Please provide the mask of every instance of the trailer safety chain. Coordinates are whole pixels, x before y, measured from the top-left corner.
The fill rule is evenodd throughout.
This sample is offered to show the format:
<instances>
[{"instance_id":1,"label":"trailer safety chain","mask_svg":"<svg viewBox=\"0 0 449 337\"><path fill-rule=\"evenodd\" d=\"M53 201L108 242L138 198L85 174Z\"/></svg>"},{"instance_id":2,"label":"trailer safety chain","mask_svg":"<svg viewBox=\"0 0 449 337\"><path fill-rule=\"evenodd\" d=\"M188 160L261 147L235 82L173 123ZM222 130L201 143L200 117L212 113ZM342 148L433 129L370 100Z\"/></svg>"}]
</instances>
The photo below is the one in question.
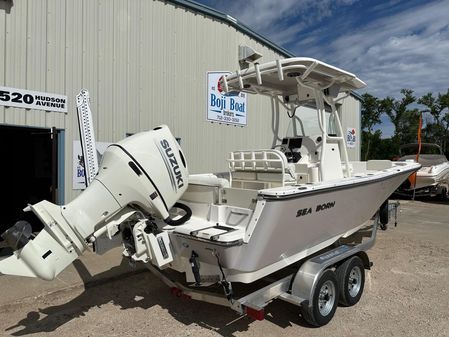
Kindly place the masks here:
<instances>
[{"instance_id":1,"label":"trailer safety chain","mask_svg":"<svg viewBox=\"0 0 449 337\"><path fill-rule=\"evenodd\" d=\"M226 297L231 303L231 305L234 301L233 298L233 294L232 287L231 283L227 281L221 264L219 258L219 256L216 250L214 250L213 253L217 260L217 263L219 267L220 271L222 275L222 279L220 282L220 283L223 287Z\"/></svg>"}]
</instances>

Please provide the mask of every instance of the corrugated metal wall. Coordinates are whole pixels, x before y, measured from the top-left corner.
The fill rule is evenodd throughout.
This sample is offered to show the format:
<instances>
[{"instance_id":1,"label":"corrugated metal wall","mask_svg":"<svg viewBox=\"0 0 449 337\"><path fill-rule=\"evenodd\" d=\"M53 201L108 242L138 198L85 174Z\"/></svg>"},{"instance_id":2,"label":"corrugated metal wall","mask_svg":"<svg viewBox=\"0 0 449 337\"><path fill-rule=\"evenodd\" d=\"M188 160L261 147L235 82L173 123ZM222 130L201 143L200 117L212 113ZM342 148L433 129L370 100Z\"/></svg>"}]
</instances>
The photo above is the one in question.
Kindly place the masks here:
<instances>
[{"instance_id":1,"label":"corrugated metal wall","mask_svg":"<svg viewBox=\"0 0 449 337\"><path fill-rule=\"evenodd\" d=\"M72 141L79 139L74 97L84 87L90 92L97 141L116 141L131 133L149 129L160 124L167 124L175 135L180 138L192 173L226 170L226 156L229 151L240 148L270 148L272 140L270 103L267 98L250 96L248 100L248 126L243 128L209 123L206 119L206 71L234 70L238 67L237 50L239 44L249 45L264 55L262 62L277 59L280 55L221 21L163 1L136 0L14 0L10 12L0 9L0 84L6 86L68 95L69 101L69 114L0 107L0 123L65 129L65 202L72 199L78 192L72 190Z\"/></svg>"}]
</instances>

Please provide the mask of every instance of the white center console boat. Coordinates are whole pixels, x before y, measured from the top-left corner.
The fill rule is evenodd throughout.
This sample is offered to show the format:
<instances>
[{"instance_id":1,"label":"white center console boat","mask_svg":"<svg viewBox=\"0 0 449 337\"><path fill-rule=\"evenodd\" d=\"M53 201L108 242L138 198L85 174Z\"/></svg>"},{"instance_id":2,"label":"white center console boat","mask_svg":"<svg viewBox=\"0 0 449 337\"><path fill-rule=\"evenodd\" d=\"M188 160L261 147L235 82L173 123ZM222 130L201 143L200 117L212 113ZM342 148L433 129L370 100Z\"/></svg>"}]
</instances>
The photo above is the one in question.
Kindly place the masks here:
<instances>
[{"instance_id":1,"label":"white center console boat","mask_svg":"<svg viewBox=\"0 0 449 337\"><path fill-rule=\"evenodd\" d=\"M397 187L412 173L420 168L419 163L378 160L363 162L349 162L345 141L336 104L343 96L366 85L354 75L316 60L305 58L291 58L249 67L221 79L221 86L225 92L240 91L268 96L266 104L283 105L295 125L302 125L297 108L304 105L316 107L318 134L308 135L299 127L272 148L232 151L227 158L229 173L226 177L214 174L188 175L187 164L181 149L167 127L163 126L133 136L110 146L104 155L99 172L90 186L75 200L64 206L57 206L45 201L28 207L46 226L36 237L30 236L25 224L19 223L4 234L5 239L16 249L14 255L0 262L0 272L4 274L35 276L51 280L86 249L91 242L100 246L101 237L123 241L126 256L132 260L142 262L172 288L176 294L225 305L256 318L263 317L263 308L275 297L300 305L305 319L315 325L323 325L330 321L339 302L345 305L357 304L363 290L364 270L371 266L365 250L373 244L377 222L372 225L368 242L358 240L363 228ZM251 293L237 294L237 285L255 282L293 266L294 271ZM199 288L212 289L218 284L222 293L204 294ZM185 275L185 283L175 280L170 270Z\"/></svg>"}]
</instances>

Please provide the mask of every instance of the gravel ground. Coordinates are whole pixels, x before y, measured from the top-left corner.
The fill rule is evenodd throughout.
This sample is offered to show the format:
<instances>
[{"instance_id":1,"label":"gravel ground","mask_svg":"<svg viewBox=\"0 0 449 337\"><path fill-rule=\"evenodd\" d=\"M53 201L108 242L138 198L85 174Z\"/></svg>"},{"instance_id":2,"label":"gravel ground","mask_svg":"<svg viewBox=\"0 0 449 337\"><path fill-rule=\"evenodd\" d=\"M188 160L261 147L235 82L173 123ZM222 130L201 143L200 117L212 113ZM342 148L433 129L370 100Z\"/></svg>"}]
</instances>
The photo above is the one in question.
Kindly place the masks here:
<instances>
[{"instance_id":1,"label":"gravel ground","mask_svg":"<svg viewBox=\"0 0 449 337\"><path fill-rule=\"evenodd\" d=\"M401 211L398 227L390 226L388 230L379 232L376 244L368 253L374 264L373 270L367 272L365 290L361 300L356 306L349 308L339 307L332 321L324 327L312 328L300 318L298 308L282 301L275 301L266 308L266 320L254 321L246 317L241 317L229 309L201 302L181 300L170 295L169 289L148 272L142 272L98 285L86 287L75 287L49 294L26 298L0 306L0 335L67 336L270 336L420 336L449 336L449 225L449 205L424 202L401 201Z\"/></svg>"}]
</instances>

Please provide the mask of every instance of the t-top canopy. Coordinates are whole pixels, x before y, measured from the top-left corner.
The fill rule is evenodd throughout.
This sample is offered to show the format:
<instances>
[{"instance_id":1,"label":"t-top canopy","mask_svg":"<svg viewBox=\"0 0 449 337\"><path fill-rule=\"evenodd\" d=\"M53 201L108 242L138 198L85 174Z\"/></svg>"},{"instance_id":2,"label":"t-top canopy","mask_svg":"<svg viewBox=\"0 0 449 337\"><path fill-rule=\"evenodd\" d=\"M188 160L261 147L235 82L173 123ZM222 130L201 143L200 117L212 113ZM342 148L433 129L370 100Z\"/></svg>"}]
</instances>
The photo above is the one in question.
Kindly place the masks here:
<instances>
[{"instance_id":1,"label":"t-top canopy","mask_svg":"<svg viewBox=\"0 0 449 337\"><path fill-rule=\"evenodd\" d=\"M238 91L275 96L287 96L297 94L298 90L298 85L320 90L328 89L333 91L333 96L335 96L340 92L345 92L366 87L365 83L359 79L353 74L322 62L311 58L301 58L288 58L265 63L260 65L256 63L248 68L243 70L239 70L221 79L221 86L225 92Z\"/></svg>"}]
</instances>

